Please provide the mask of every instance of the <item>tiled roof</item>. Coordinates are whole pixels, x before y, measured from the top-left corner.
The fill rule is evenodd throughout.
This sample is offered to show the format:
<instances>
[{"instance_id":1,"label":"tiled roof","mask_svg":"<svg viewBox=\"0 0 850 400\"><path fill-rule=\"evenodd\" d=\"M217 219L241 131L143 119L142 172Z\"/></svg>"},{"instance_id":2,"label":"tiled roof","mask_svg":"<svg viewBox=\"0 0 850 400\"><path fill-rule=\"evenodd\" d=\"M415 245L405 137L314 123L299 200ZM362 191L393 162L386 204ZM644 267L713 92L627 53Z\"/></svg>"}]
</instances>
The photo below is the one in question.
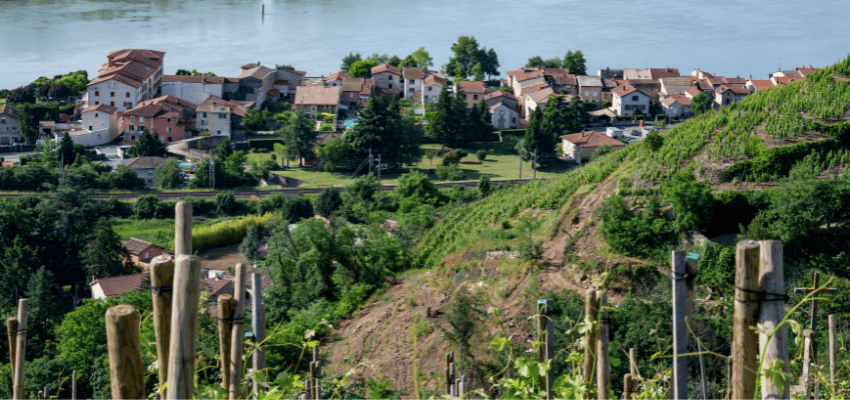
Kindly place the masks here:
<instances>
[{"instance_id":1,"label":"tiled roof","mask_svg":"<svg viewBox=\"0 0 850 400\"><path fill-rule=\"evenodd\" d=\"M671 96L661 100L660 102L668 107L677 102L683 106L687 106L690 104L690 100L687 96L681 95L671 95Z\"/></svg>"},{"instance_id":2,"label":"tiled roof","mask_svg":"<svg viewBox=\"0 0 850 400\"><path fill-rule=\"evenodd\" d=\"M622 97L627 95L631 93L637 92L648 96L647 94L631 85L628 85L624 86L620 86L612 90L612 93L617 96Z\"/></svg>"},{"instance_id":3,"label":"tiled roof","mask_svg":"<svg viewBox=\"0 0 850 400\"><path fill-rule=\"evenodd\" d=\"M500 100L488 108L492 111L491 112L498 108L503 106L508 109L512 111L516 112L515 108L510 105L506 104L504 101Z\"/></svg>"},{"instance_id":4,"label":"tiled roof","mask_svg":"<svg viewBox=\"0 0 850 400\"><path fill-rule=\"evenodd\" d=\"M95 279L90 285L99 284L105 296L112 296L128 292L143 290L142 284L146 275L145 273L140 273L136 274Z\"/></svg>"},{"instance_id":5,"label":"tiled roof","mask_svg":"<svg viewBox=\"0 0 850 400\"><path fill-rule=\"evenodd\" d=\"M437 84L443 86L446 84L446 79L438 75L429 75L423 79L423 86L427 86L433 84Z\"/></svg>"},{"instance_id":6,"label":"tiled roof","mask_svg":"<svg viewBox=\"0 0 850 400\"><path fill-rule=\"evenodd\" d=\"M296 93L295 104L298 105L338 105L340 100L341 92L342 87L336 86L330 86L326 87L322 86L309 87L305 86L299 86Z\"/></svg>"},{"instance_id":7,"label":"tiled roof","mask_svg":"<svg viewBox=\"0 0 850 400\"><path fill-rule=\"evenodd\" d=\"M162 96L149 100L144 101L139 103L138 105L161 105L171 109L181 110L185 108L195 110L197 107L197 105L193 103L187 101L170 95L165 95L167 96Z\"/></svg>"},{"instance_id":8,"label":"tiled roof","mask_svg":"<svg viewBox=\"0 0 850 400\"><path fill-rule=\"evenodd\" d=\"M555 76L555 83L558 85L566 85L575 86L576 84L576 79L575 75L570 74L566 74L564 75L559 75Z\"/></svg>"},{"instance_id":9,"label":"tiled roof","mask_svg":"<svg viewBox=\"0 0 850 400\"><path fill-rule=\"evenodd\" d=\"M81 115L83 113L88 113L96 111L105 112L105 113L112 114L116 112L118 108L105 104L101 104L93 106L87 107L86 106L85 110L81 111Z\"/></svg>"},{"instance_id":10,"label":"tiled roof","mask_svg":"<svg viewBox=\"0 0 850 400\"><path fill-rule=\"evenodd\" d=\"M142 82L116 73L111 74L99 76L91 80L86 86L91 86L105 81L114 80L128 85L137 88L142 86Z\"/></svg>"},{"instance_id":11,"label":"tiled roof","mask_svg":"<svg viewBox=\"0 0 850 400\"><path fill-rule=\"evenodd\" d=\"M210 297L214 296L218 296L224 294L233 294L233 280L225 278L221 279L213 278L210 278L202 280L201 285L201 291L207 292Z\"/></svg>"},{"instance_id":12,"label":"tiled roof","mask_svg":"<svg viewBox=\"0 0 850 400\"><path fill-rule=\"evenodd\" d=\"M593 147L597 147L605 145L608 145L612 147L623 147L625 144L600 132L592 131L583 131L583 132L566 135L562 135L561 138L572 143L580 148Z\"/></svg>"},{"instance_id":13,"label":"tiled roof","mask_svg":"<svg viewBox=\"0 0 850 400\"><path fill-rule=\"evenodd\" d=\"M554 92L552 88L547 87L547 88L528 94L528 97L536 103L541 104L545 102L550 96L554 94Z\"/></svg>"},{"instance_id":14,"label":"tiled roof","mask_svg":"<svg viewBox=\"0 0 850 400\"><path fill-rule=\"evenodd\" d=\"M388 72L400 76L401 72L398 67L384 63L386 64L381 64L371 68L371 74L374 75L384 72Z\"/></svg>"},{"instance_id":15,"label":"tiled roof","mask_svg":"<svg viewBox=\"0 0 850 400\"><path fill-rule=\"evenodd\" d=\"M556 76L565 75L569 74L569 69L559 68L542 68L541 70L543 71L544 75L552 76Z\"/></svg>"},{"instance_id":16,"label":"tiled roof","mask_svg":"<svg viewBox=\"0 0 850 400\"><path fill-rule=\"evenodd\" d=\"M239 77L240 78L246 78L250 77L261 80L270 73L272 73L275 71L273 69L263 66L257 66L252 68L243 70Z\"/></svg>"},{"instance_id":17,"label":"tiled roof","mask_svg":"<svg viewBox=\"0 0 850 400\"><path fill-rule=\"evenodd\" d=\"M721 85L716 89L716 93L721 93L721 94L727 91L731 91L733 94L738 95L747 95L750 93L747 89L740 86L733 86Z\"/></svg>"},{"instance_id":18,"label":"tiled roof","mask_svg":"<svg viewBox=\"0 0 850 400\"><path fill-rule=\"evenodd\" d=\"M456 86L462 90L466 94L486 94L486 84L482 81L460 81L456 82Z\"/></svg>"},{"instance_id":19,"label":"tiled roof","mask_svg":"<svg viewBox=\"0 0 850 400\"><path fill-rule=\"evenodd\" d=\"M700 93L704 93L701 90L695 87L692 87L686 91L686 95L690 95L692 98Z\"/></svg>"},{"instance_id":20,"label":"tiled roof","mask_svg":"<svg viewBox=\"0 0 850 400\"><path fill-rule=\"evenodd\" d=\"M302 76L305 76L307 72L303 71L288 69L282 68L279 70L286 71Z\"/></svg>"},{"instance_id":21,"label":"tiled roof","mask_svg":"<svg viewBox=\"0 0 850 400\"><path fill-rule=\"evenodd\" d=\"M545 84L540 84L523 88L522 89L520 93L520 97L522 97L528 94L539 91L550 87L548 85L544 83Z\"/></svg>"},{"instance_id":22,"label":"tiled roof","mask_svg":"<svg viewBox=\"0 0 850 400\"><path fill-rule=\"evenodd\" d=\"M507 76L513 76L517 75L524 74L537 70L537 68L533 68L523 67L523 68L516 70L507 71Z\"/></svg>"},{"instance_id":23,"label":"tiled roof","mask_svg":"<svg viewBox=\"0 0 850 400\"><path fill-rule=\"evenodd\" d=\"M111 61L119 60L129 58L141 57L161 62L166 52L144 49L123 49L121 50L116 50L108 53L108 59Z\"/></svg>"},{"instance_id":24,"label":"tiled roof","mask_svg":"<svg viewBox=\"0 0 850 400\"><path fill-rule=\"evenodd\" d=\"M680 75L678 68L650 68L650 73L651 79L655 80L666 77L679 77Z\"/></svg>"},{"instance_id":25,"label":"tiled roof","mask_svg":"<svg viewBox=\"0 0 850 400\"><path fill-rule=\"evenodd\" d=\"M405 79L420 79L424 78L427 74L426 73L426 69L422 67L405 67L403 71Z\"/></svg>"},{"instance_id":26,"label":"tiled roof","mask_svg":"<svg viewBox=\"0 0 850 400\"><path fill-rule=\"evenodd\" d=\"M803 78L801 77L794 76L790 77L787 76L783 77L775 77L776 80L778 84L785 84L792 81L796 81L803 80Z\"/></svg>"},{"instance_id":27,"label":"tiled roof","mask_svg":"<svg viewBox=\"0 0 850 400\"><path fill-rule=\"evenodd\" d=\"M756 91L772 87L774 87L774 86L773 82L769 79L752 79L748 82L754 87L755 91Z\"/></svg>"},{"instance_id":28,"label":"tiled roof","mask_svg":"<svg viewBox=\"0 0 850 400\"><path fill-rule=\"evenodd\" d=\"M706 79L701 79L696 82L697 86L700 90L713 90L714 86Z\"/></svg>"},{"instance_id":29,"label":"tiled roof","mask_svg":"<svg viewBox=\"0 0 850 400\"><path fill-rule=\"evenodd\" d=\"M600 76L577 75L576 79L580 87L602 87L603 85Z\"/></svg>"},{"instance_id":30,"label":"tiled roof","mask_svg":"<svg viewBox=\"0 0 850 400\"><path fill-rule=\"evenodd\" d=\"M210 96L198 105L197 112L220 112L227 111L243 117L247 111L247 108L245 104L235 101L224 100L216 97Z\"/></svg>"},{"instance_id":31,"label":"tiled roof","mask_svg":"<svg viewBox=\"0 0 850 400\"><path fill-rule=\"evenodd\" d=\"M360 92L365 84L365 78L347 78L343 80L342 87L342 92Z\"/></svg>"},{"instance_id":32,"label":"tiled roof","mask_svg":"<svg viewBox=\"0 0 850 400\"><path fill-rule=\"evenodd\" d=\"M727 78L725 77L721 79L723 79L724 83L729 84L738 84L742 85L746 83L747 79L738 77L734 78Z\"/></svg>"},{"instance_id":33,"label":"tiled roof","mask_svg":"<svg viewBox=\"0 0 850 400\"><path fill-rule=\"evenodd\" d=\"M135 80L143 81L150 77L157 71L158 67L147 65L146 64L135 60L132 60L122 64L112 64L100 70L100 76L104 76L112 74L119 74Z\"/></svg>"},{"instance_id":34,"label":"tiled roof","mask_svg":"<svg viewBox=\"0 0 850 400\"><path fill-rule=\"evenodd\" d=\"M514 79L518 82L526 81L527 80L542 77L544 76L544 72L541 70L536 70L527 73L523 73L515 75Z\"/></svg>"},{"instance_id":35,"label":"tiled roof","mask_svg":"<svg viewBox=\"0 0 850 400\"><path fill-rule=\"evenodd\" d=\"M796 68L797 71L804 77L820 69L818 68Z\"/></svg>"},{"instance_id":36,"label":"tiled roof","mask_svg":"<svg viewBox=\"0 0 850 400\"><path fill-rule=\"evenodd\" d=\"M152 243L135 238L131 238L125 242L122 246L126 249L132 254L138 255L139 254L149 247L153 245Z\"/></svg>"},{"instance_id":37,"label":"tiled roof","mask_svg":"<svg viewBox=\"0 0 850 400\"><path fill-rule=\"evenodd\" d=\"M492 99L502 97L516 101L518 99L514 95L508 92L503 91L499 90L495 90L494 92L487 94L485 98L489 100L490 99Z\"/></svg>"},{"instance_id":38,"label":"tiled roof","mask_svg":"<svg viewBox=\"0 0 850 400\"><path fill-rule=\"evenodd\" d=\"M349 78L348 74L344 72L341 71L330 74L326 79L326 82L331 82L339 80L342 81Z\"/></svg>"},{"instance_id":39,"label":"tiled roof","mask_svg":"<svg viewBox=\"0 0 850 400\"><path fill-rule=\"evenodd\" d=\"M173 82L196 83L218 84L222 84L231 80L238 82L238 78L229 78L214 76L200 76L178 75L162 75L162 82Z\"/></svg>"},{"instance_id":40,"label":"tiled roof","mask_svg":"<svg viewBox=\"0 0 850 400\"><path fill-rule=\"evenodd\" d=\"M166 161L166 158L162 157L157 157L146 156L142 157L137 157L121 160L121 164L127 165L129 167L134 170L154 169ZM125 243L125 247L130 246L140 245L139 242L147 243L149 245L153 245L149 243L132 238ZM138 242L131 243L134 239Z\"/></svg>"},{"instance_id":41,"label":"tiled roof","mask_svg":"<svg viewBox=\"0 0 850 400\"><path fill-rule=\"evenodd\" d=\"M18 115L18 111L7 105L2 105L4 106L0 106L0 114L8 114L13 116L17 116Z\"/></svg>"}]
</instances>

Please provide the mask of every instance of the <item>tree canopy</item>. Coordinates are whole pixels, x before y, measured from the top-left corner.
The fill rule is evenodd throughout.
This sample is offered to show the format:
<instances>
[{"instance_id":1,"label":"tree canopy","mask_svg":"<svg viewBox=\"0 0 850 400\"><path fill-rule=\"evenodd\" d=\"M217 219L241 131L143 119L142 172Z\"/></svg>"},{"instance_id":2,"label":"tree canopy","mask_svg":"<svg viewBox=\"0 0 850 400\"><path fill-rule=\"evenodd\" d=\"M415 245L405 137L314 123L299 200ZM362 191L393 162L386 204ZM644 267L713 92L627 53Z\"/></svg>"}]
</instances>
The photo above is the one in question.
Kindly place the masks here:
<instances>
[{"instance_id":1,"label":"tree canopy","mask_svg":"<svg viewBox=\"0 0 850 400\"><path fill-rule=\"evenodd\" d=\"M710 98L704 93L701 92L694 96L691 100L690 106L689 107L692 114L700 114L705 111L709 109L712 102Z\"/></svg>"},{"instance_id":2,"label":"tree canopy","mask_svg":"<svg viewBox=\"0 0 850 400\"><path fill-rule=\"evenodd\" d=\"M385 163L399 165L403 163L411 163L420 159L421 153L419 146L420 138L412 119L401 115L397 101L388 98L384 96L371 96L365 108L359 115L356 126L348 130L343 138L351 147L355 159L363 159L368 156L370 149L374 156L380 155Z\"/></svg>"},{"instance_id":3,"label":"tree canopy","mask_svg":"<svg viewBox=\"0 0 850 400\"><path fill-rule=\"evenodd\" d=\"M160 140L158 132L155 129L152 134L146 127L142 134L134 144L128 151L128 155L131 157L154 156L163 156L166 152L165 144ZM62 148L60 144L60 149Z\"/></svg>"},{"instance_id":4,"label":"tree canopy","mask_svg":"<svg viewBox=\"0 0 850 400\"><path fill-rule=\"evenodd\" d=\"M352 63L352 64L349 70L347 70L349 76L356 78L371 78L371 68L379 65L379 62L374 60L359 60Z\"/></svg>"},{"instance_id":5,"label":"tree canopy","mask_svg":"<svg viewBox=\"0 0 850 400\"><path fill-rule=\"evenodd\" d=\"M302 108L298 108L285 124L280 131L284 144L284 156L291 160L299 159L299 166L302 159L314 157L313 151L318 135L314 128L314 121L306 114Z\"/></svg>"},{"instance_id":6,"label":"tree canopy","mask_svg":"<svg viewBox=\"0 0 850 400\"><path fill-rule=\"evenodd\" d=\"M563 67L569 70L570 74L579 75L587 75L586 66L586 61L580 49L574 52L568 51L564 59Z\"/></svg>"},{"instance_id":7,"label":"tree canopy","mask_svg":"<svg viewBox=\"0 0 850 400\"><path fill-rule=\"evenodd\" d=\"M476 63L480 63L483 73L489 75L498 75L499 62L494 49L479 48L478 43L474 36L460 36L457 41L451 46L451 50L454 54L447 65L443 67L447 75L451 77L462 78L466 78L472 74L472 69Z\"/></svg>"},{"instance_id":8,"label":"tree canopy","mask_svg":"<svg viewBox=\"0 0 850 400\"><path fill-rule=\"evenodd\" d=\"M562 68L562 60L558 58L553 58L544 60L539 56L535 56L530 58L525 66L525 67L554 68Z\"/></svg>"}]
</instances>

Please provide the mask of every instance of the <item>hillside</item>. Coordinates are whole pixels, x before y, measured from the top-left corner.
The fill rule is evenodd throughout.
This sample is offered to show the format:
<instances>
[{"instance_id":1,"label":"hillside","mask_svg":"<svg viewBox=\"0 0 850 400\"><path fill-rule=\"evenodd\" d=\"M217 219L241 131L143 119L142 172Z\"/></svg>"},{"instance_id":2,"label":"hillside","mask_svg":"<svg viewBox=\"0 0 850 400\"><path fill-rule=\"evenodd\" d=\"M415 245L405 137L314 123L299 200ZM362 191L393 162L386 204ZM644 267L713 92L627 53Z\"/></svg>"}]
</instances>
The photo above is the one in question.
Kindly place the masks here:
<instances>
[{"instance_id":1,"label":"hillside","mask_svg":"<svg viewBox=\"0 0 850 400\"><path fill-rule=\"evenodd\" d=\"M604 287L611 293L613 305L620 304L627 292L646 298L659 294L657 288L669 286L666 279L668 250L688 245L681 234L655 246L641 257L634 251L619 251L606 240L600 210L608 197L617 196L635 217L623 217L632 222L644 220L653 200L678 183L707 188L714 197L714 214L694 223L708 236L739 233L739 225L752 227L759 211L775 216L763 206L771 195L747 195L793 184L785 179L796 163L806 160L815 165L821 179L835 179L848 164L850 85L850 58L808 76L805 80L756 92L733 106L699 115L663 133L663 144L654 151L646 141L625 148L557 178L498 190L486 198L449 210L418 244L417 252L422 269L408 272L337 327L326 342L329 349L329 372L390 378L401 395L439 393L444 384L443 362L446 351L457 351L457 343L449 340L449 304L458 293L487 293L483 308L489 311L474 336L472 353L481 372L474 387L489 387L483 376L505 361L487 344L501 333L526 350L533 339L530 320L537 297L562 296L565 291ZM795 257L789 265L801 272L815 263L816 255L798 250L809 236L773 234L788 245L786 254ZM829 255L834 261L821 267L847 279L848 254L835 252L836 244L819 248L817 256ZM683 213L675 203L662 203L660 211L671 226L684 226ZM846 230L829 229L831 218L846 217L849 202L827 221L828 241L847 236ZM700 291L700 311L711 310L716 304L705 299L723 292L715 288ZM515 251L518 258L491 260L496 251ZM740 205L726 198L746 198ZM729 345L718 338L718 346Z\"/></svg>"}]
</instances>

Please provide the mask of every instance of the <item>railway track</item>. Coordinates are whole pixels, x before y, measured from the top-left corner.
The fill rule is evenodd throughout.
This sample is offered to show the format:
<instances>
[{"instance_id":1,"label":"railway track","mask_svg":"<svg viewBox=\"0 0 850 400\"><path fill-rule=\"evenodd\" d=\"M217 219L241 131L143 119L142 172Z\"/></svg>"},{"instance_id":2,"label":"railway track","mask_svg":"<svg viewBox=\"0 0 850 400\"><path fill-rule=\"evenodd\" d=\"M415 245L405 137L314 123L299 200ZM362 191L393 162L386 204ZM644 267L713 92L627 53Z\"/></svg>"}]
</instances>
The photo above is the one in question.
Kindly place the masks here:
<instances>
[{"instance_id":1,"label":"railway track","mask_svg":"<svg viewBox=\"0 0 850 400\"><path fill-rule=\"evenodd\" d=\"M216 194L221 191L211 191L185 192L141 192L119 193L101 193L93 194L92 197L102 199L115 198L121 200L134 200L140 196L149 195L155 195L160 200L180 200L188 196L200 199L213 199ZM289 196L295 196L303 194L319 194L325 187L317 188L289 188L262 190L240 191L234 191L234 196L238 199L264 198L274 194L283 194ZM477 187L477 181L466 181L462 182L452 182L436 183L435 186L439 189L451 188L457 186L463 186L467 188L473 188ZM492 180L490 183L494 185L506 183L516 184L530 181L533 179L507 179L503 180ZM0 194L0 198L18 197L32 193L7 193L5 194ZM387 191L391 191L395 189L396 185L381 185L380 190ZM341 191L345 189L341 186L333 186ZM36 195L41 195L41 193L36 193Z\"/></svg>"}]
</instances>

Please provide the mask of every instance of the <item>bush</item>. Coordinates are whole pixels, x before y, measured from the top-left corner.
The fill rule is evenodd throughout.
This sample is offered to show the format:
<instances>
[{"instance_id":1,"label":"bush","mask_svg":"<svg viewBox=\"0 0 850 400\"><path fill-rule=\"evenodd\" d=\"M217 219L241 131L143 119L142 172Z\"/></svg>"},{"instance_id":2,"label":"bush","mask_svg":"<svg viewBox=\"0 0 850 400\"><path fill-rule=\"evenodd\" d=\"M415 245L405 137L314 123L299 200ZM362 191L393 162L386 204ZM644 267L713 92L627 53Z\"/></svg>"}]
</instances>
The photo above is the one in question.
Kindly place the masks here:
<instances>
[{"instance_id":1,"label":"bush","mask_svg":"<svg viewBox=\"0 0 850 400\"><path fill-rule=\"evenodd\" d=\"M442 158L442 165L444 166L455 165L459 163L460 162L460 158L456 152L454 151L450 151L446 153L445 153Z\"/></svg>"},{"instance_id":2,"label":"bush","mask_svg":"<svg viewBox=\"0 0 850 400\"><path fill-rule=\"evenodd\" d=\"M459 161L469 155L469 152L463 149L456 149L455 152L457 154L458 158Z\"/></svg>"},{"instance_id":3,"label":"bush","mask_svg":"<svg viewBox=\"0 0 850 400\"><path fill-rule=\"evenodd\" d=\"M275 144L283 145L282 139L276 138L270 139L251 139L248 141L249 149L277 150Z\"/></svg>"},{"instance_id":4,"label":"bush","mask_svg":"<svg viewBox=\"0 0 850 400\"><path fill-rule=\"evenodd\" d=\"M333 123L329 123L325 122L320 124L320 131L325 132L331 132L335 130L334 124Z\"/></svg>"},{"instance_id":5,"label":"bush","mask_svg":"<svg viewBox=\"0 0 850 400\"><path fill-rule=\"evenodd\" d=\"M525 129L511 129L509 130L501 130L500 133L500 137L501 135L503 142L505 138L505 137L510 136L520 137L524 137L525 133Z\"/></svg>"},{"instance_id":6,"label":"bush","mask_svg":"<svg viewBox=\"0 0 850 400\"><path fill-rule=\"evenodd\" d=\"M338 189L331 187L327 187L317 197L314 206L315 212L323 216L328 216L336 209L342 205L342 199Z\"/></svg>"},{"instance_id":7,"label":"bush","mask_svg":"<svg viewBox=\"0 0 850 400\"><path fill-rule=\"evenodd\" d=\"M512 135L502 136L502 149L506 150L507 154L518 154L517 148L520 142L520 138Z\"/></svg>"},{"instance_id":8,"label":"bush","mask_svg":"<svg viewBox=\"0 0 850 400\"><path fill-rule=\"evenodd\" d=\"M486 158L488 154L488 153L486 150L482 149L477 151L476 152L475 154L478 160L483 162Z\"/></svg>"},{"instance_id":9,"label":"bush","mask_svg":"<svg viewBox=\"0 0 850 400\"><path fill-rule=\"evenodd\" d=\"M201 251L213 248L235 245L240 244L245 237L251 225L255 225L261 236L269 222L273 219L274 215L269 213L262 216L252 215L242 219L234 219L212 225L193 228L192 240L193 244L192 247L194 251Z\"/></svg>"},{"instance_id":10,"label":"bush","mask_svg":"<svg viewBox=\"0 0 850 400\"><path fill-rule=\"evenodd\" d=\"M492 187L489 176L485 175L481 175L479 179L477 184L477 188L481 197L485 197L492 191Z\"/></svg>"},{"instance_id":11,"label":"bush","mask_svg":"<svg viewBox=\"0 0 850 400\"><path fill-rule=\"evenodd\" d=\"M448 179L454 181L461 180L465 178L465 173L454 164L450 164L452 165L438 167L435 173L439 179L444 180Z\"/></svg>"},{"instance_id":12,"label":"bush","mask_svg":"<svg viewBox=\"0 0 850 400\"><path fill-rule=\"evenodd\" d=\"M227 215L232 212L236 205L236 200L233 191L224 191L216 194L214 198L215 212L218 215Z\"/></svg>"}]
</instances>

